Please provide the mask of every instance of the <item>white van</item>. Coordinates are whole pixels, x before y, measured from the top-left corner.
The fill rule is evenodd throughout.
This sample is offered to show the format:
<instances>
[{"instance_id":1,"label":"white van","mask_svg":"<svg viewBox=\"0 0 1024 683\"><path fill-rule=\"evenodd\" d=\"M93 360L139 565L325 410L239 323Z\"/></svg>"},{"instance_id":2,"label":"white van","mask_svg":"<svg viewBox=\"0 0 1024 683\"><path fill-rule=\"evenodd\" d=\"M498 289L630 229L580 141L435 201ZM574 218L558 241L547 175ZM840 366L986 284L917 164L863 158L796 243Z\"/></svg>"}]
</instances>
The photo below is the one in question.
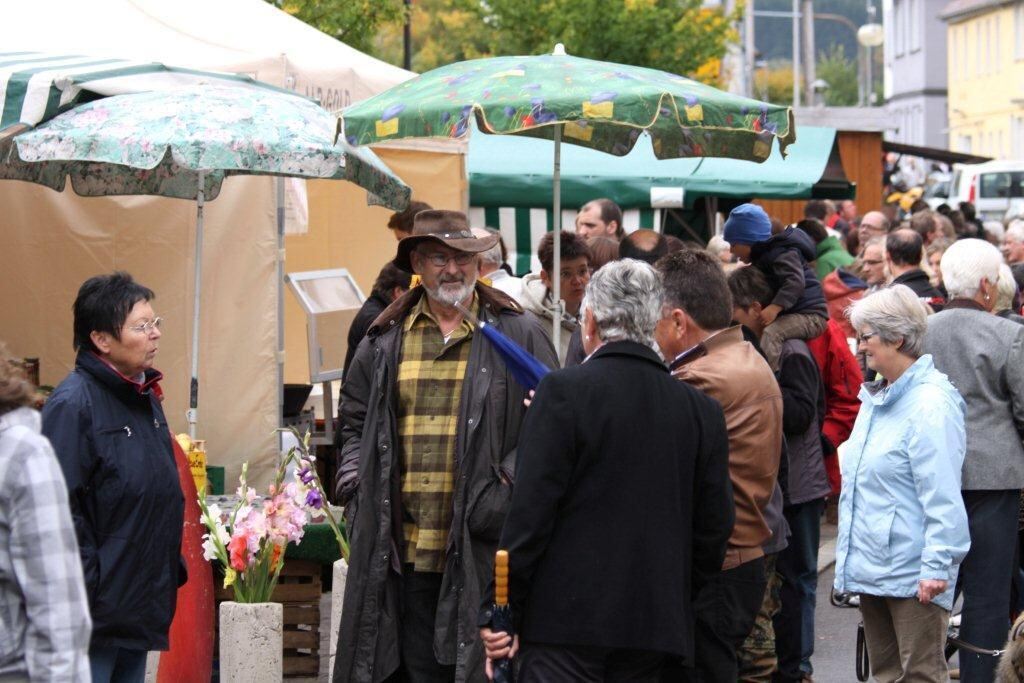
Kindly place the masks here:
<instances>
[{"instance_id":1,"label":"white van","mask_svg":"<svg viewBox=\"0 0 1024 683\"><path fill-rule=\"evenodd\" d=\"M967 165L954 165L953 174L950 183L948 202L953 209L958 208L959 202L969 202L975 205L977 216L982 220L1002 220L1010 206L1011 200L1024 198L1024 160L1006 160Z\"/></svg>"}]
</instances>

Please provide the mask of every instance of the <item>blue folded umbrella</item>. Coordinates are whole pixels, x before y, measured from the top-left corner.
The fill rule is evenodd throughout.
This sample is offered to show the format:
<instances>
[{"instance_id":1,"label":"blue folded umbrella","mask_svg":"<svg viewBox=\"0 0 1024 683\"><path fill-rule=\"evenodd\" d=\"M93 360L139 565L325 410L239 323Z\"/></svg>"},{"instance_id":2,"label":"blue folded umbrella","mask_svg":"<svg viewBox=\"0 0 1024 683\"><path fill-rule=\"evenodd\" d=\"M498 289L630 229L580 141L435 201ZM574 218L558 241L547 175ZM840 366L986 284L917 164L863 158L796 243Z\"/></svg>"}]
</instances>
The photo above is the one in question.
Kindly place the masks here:
<instances>
[{"instance_id":1,"label":"blue folded umbrella","mask_svg":"<svg viewBox=\"0 0 1024 683\"><path fill-rule=\"evenodd\" d=\"M457 306L464 316L481 331L494 347L514 378L522 387L528 391L534 390L545 375L552 370L507 336L494 327L480 320L462 306Z\"/></svg>"}]
</instances>

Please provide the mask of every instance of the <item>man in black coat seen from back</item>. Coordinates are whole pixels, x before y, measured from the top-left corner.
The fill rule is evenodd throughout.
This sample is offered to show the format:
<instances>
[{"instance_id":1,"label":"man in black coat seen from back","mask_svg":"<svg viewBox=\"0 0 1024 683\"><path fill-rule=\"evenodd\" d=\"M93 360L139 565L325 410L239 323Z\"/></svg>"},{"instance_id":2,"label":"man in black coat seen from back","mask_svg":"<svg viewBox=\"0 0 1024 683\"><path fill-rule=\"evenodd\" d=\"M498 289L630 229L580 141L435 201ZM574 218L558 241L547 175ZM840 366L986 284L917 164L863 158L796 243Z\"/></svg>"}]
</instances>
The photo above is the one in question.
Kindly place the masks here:
<instances>
[{"instance_id":1,"label":"man in black coat seen from back","mask_svg":"<svg viewBox=\"0 0 1024 683\"><path fill-rule=\"evenodd\" d=\"M499 545L510 553L509 590L518 632L511 650L508 635L488 629L493 590L485 591L481 613L482 635L489 658L513 655L518 659L519 681L606 680L659 681L665 664L675 657L692 664L694 643L693 598L705 578L719 571L734 521L725 421L719 404L697 390L673 379L653 348L653 332L661 316L664 295L658 275L650 265L630 259L607 264L593 276L584 301L583 340L590 358L583 364L549 374L540 384L521 431L515 489Z\"/></svg>"}]
</instances>

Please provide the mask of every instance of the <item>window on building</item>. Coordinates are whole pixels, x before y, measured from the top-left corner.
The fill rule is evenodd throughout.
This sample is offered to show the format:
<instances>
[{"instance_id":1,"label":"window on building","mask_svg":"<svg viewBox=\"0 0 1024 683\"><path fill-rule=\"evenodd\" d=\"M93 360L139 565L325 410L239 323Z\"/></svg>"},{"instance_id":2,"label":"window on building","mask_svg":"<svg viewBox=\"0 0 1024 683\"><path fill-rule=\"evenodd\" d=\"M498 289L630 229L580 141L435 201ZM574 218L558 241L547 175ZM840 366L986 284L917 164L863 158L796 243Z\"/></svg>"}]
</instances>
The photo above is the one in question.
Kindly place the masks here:
<instances>
[{"instance_id":1,"label":"window on building","mask_svg":"<svg viewBox=\"0 0 1024 683\"><path fill-rule=\"evenodd\" d=\"M909 48L911 52L917 51L921 49L921 32L923 31L922 0L910 0L910 19L908 29L910 32L910 43Z\"/></svg>"},{"instance_id":2,"label":"window on building","mask_svg":"<svg viewBox=\"0 0 1024 683\"><path fill-rule=\"evenodd\" d=\"M1001 53L1000 49L1001 27L998 21L994 17L993 22L993 41L994 45L993 50L993 58L992 63L993 69L993 73L998 73L1001 68Z\"/></svg>"},{"instance_id":3,"label":"window on building","mask_svg":"<svg viewBox=\"0 0 1024 683\"><path fill-rule=\"evenodd\" d=\"M967 61L968 57L968 46L970 43L968 33L969 29L965 26L959 27L959 34L961 34L961 59L958 60L961 61L961 80L966 81L968 77Z\"/></svg>"},{"instance_id":4,"label":"window on building","mask_svg":"<svg viewBox=\"0 0 1024 683\"><path fill-rule=\"evenodd\" d=\"M1024 158L1024 117L1020 116L1011 116L1011 149L1013 158Z\"/></svg>"},{"instance_id":5,"label":"window on building","mask_svg":"<svg viewBox=\"0 0 1024 683\"><path fill-rule=\"evenodd\" d=\"M983 55L982 50L983 46L982 33L982 22L978 21L975 24L975 65L974 72L975 76L982 76L982 59Z\"/></svg>"},{"instance_id":6,"label":"window on building","mask_svg":"<svg viewBox=\"0 0 1024 683\"><path fill-rule=\"evenodd\" d=\"M990 19L984 19L984 33L985 37L984 46L984 62L983 73L988 76L992 71L992 56L991 52L992 48L992 23Z\"/></svg>"},{"instance_id":7,"label":"window on building","mask_svg":"<svg viewBox=\"0 0 1024 683\"><path fill-rule=\"evenodd\" d=\"M894 31L895 35L894 54L898 57L903 55L904 51L903 37L905 28L906 18L905 6L906 0L901 1L897 0L894 4L893 12L894 16Z\"/></svg>"},{"instance_id":8,"label":"window on building","mask_svg":"<svg viewBox=\"0 0 1024 683\"><path fill-rule=\"evenodd\" d=\"M1024 3L1018 2L1014 8L1014 57L1018 60L1024 59Z\"/></svg>"}]
</instances>

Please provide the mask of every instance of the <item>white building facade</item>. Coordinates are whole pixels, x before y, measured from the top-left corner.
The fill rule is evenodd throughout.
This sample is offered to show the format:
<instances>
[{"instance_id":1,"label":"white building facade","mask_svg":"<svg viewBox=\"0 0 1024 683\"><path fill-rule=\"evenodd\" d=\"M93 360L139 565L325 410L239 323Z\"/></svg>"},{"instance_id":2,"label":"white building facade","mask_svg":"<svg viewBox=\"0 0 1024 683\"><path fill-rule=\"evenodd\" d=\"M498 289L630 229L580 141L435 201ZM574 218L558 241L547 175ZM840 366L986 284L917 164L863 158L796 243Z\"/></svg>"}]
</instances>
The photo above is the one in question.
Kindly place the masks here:
<instances>
[{"instance_id":1,"label":"white building facade","mask_svg":"<svg viewBox=\"0 0 1024 683\"><path fill-rule=\"evenodd\" d=\"M947 103L947 37L946 24L938 15L949 0L883 0L883 23L885 31L884 87L885 105L895 129L886 133L886 140L914 145L946 149L948 142L949 129Z\"/></svg>"}]
</instances>

